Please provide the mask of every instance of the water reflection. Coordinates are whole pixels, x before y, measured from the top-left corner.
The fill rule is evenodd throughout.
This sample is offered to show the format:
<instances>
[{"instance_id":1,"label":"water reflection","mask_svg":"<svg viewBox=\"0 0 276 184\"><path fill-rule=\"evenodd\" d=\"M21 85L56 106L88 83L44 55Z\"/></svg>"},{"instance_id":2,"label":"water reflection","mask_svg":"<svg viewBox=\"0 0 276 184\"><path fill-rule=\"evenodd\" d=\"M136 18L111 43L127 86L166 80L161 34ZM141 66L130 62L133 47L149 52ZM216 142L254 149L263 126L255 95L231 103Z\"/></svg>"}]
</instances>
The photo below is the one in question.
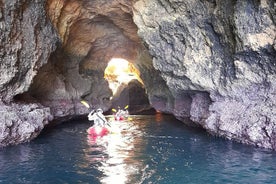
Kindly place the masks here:
<instances>
[{"instance_id":1,"label":"water reflection","mask_svg":"<svg viewBox=\"0 0 276 184\"><path fill-rule=\"evenodd\" d=\"M157 122L161 122L163 120L163 116L161 112L157 111L155 115L155 121Z\"/></svg>"},{"instance_id":2,"label":"water reflection","mask_svg":"<svg viewBox=\"0 0 276 184\"><path fill-rule=\"evenodd\" d=\"M109 135L101 138L95 139L87 138L88 147L85 149L86 157L86 163L100 172L97 179L102 183L116 183L120 184L131 183L158 183L162 181L179 183L179 181L194 181L198 183L214 181L218 182L223 181L229 182L242 180L247 182L251 181L252 172L256 176L254 181L268 181L275 168L265 171L261 169L263 163L268 163L265 160L265 154L258 151L250 153L246 152L247 148L238 144L222 140L217 140L213 137L207 138L205 134L192 133L185 129L181 129L179 124L175 124L174 131L167 128L168 125L171 129L174 125L164 124L163 121L167 121L162 115L158 114L149 119L140 119L135 116L134 121L126 122L115 122L114 124L120 129L119 133ZM272 159L269 155L267 159Z\"/></svg>"},{"instance_id":3,"label":"water reflection","mask_svg":"<svg viewBox=\"0 0 276 184\"><path fill-rule=\"evenodd\" d=\"M139 160L134 158L139 158L142 152L141 145L145 145L140 136L143 134L140 129L136 125L132 123L119 121L115 121L112 125L119 128L120 132L113 133L106 136L102 137L93 138L89 136L87 138L88 147L84 150L86 157L86 161L92 165L96 166L98 170L102 172L102 175L99 179L101 183L114 183L115 181L119 184L127 183L133 176L137 175L142 168L142 164ZM139 145L136 149L135 145Z\"/></svg>"}]
</instances>

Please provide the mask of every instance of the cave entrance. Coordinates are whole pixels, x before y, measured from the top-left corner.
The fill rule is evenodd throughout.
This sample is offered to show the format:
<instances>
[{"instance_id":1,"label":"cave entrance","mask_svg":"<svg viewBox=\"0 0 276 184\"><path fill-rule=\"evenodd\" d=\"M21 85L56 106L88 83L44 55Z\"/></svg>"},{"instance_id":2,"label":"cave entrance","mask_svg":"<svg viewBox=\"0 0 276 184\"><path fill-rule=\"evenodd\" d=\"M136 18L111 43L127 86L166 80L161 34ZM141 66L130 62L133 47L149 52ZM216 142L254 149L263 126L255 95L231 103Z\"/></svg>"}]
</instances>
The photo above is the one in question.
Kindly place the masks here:
<instances>
[{"instance_id":1,"label":"cave entrance","mask_svg":"<svg viewBox=\"0 0 276 184\"><path fill-rule=\"evenodd\" d=\"M126 85L132 80L137 80L143 85L144 85L140 77L140 73L138 69L136 69L134 65L126 60L121 58L113 58L109 61L104 73L104 78L109 82L109 86L113 93L113 96L120 92L120 88Z\"/></svg>"},{"instance_id":2,"label":"cave entrance","mask_svg":"<svg viewBox=\"0 0 276 184\"><path fill-rule=\"evenodd\" d=\"M129 107L129 113L136 113L144 110L149 108L149 103L148 98L146 94L144 84L140 76L140 71L130 62L122 58L113 58L109 61L104 73L104 78L109 82L109 86L113 93L112 99L112 105L111 109L115 109Z\"/></svg>"}]
</instances>

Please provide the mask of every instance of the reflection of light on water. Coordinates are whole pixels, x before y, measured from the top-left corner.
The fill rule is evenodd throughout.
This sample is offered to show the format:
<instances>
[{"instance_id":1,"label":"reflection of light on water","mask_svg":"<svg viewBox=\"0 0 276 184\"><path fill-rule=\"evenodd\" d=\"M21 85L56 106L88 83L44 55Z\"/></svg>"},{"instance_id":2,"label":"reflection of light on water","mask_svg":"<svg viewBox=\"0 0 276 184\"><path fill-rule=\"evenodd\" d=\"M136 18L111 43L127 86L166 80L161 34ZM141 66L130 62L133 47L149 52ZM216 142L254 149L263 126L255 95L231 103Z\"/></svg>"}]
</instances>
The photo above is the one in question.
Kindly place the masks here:
<instances>
[{"instance_id":1,"label":"reflection of light on water","mask_svg":"<svg viewBox=\"0 0 276 184\"><path fill-rule=\"evenodd\" d=\"M155 121L157 122L161 122L163 119L162 113L159 111L157 111L155 115Z\"/></svg>"},{"instance_id":2,"label":"reflection of light on water","mask_svg":"<svg viewBox=\"0 0 276 184\"><path fill-rule=\"evenodd\" d=\"M132 124L134 123L122 122L112 122L113 126L118 128L115 132L103 137L94 138L88 137L87 141L88 141L89 146L88 150L85 150L86 154L86 159L91 163L89 164L97 165L97 169L102 172L103 176L99 178L101 183L115 183L121 184L128 183L131 176L139 174L139 168L142 167L140 162L137 160L132 160L136 153L134 149L139 150L134 147L135 142L134 135L141 135L137 129L138 128ZM119 128L120 132L117 132Z\"/></svg>"},{"instance_id":3,"label":"reflection of light on water","mask_svg":"<svg viewBox=\"0 0 276 184\"><path fill-rule=\"evenodd\" d=\"M103 183L112 183L116 180L116 183L125 183L127 180L127 175L125 169L124 158L127 157L127 154L123 152L123 154L120 150L120 147L124 147L125 146L121 134L112 134L109 136L105 138L108 138L108 144L105 151L108 155L108 159L102 165L99 169L103 172L105 176L101 179L102 184Z\"/></svg>"}]
</instances>

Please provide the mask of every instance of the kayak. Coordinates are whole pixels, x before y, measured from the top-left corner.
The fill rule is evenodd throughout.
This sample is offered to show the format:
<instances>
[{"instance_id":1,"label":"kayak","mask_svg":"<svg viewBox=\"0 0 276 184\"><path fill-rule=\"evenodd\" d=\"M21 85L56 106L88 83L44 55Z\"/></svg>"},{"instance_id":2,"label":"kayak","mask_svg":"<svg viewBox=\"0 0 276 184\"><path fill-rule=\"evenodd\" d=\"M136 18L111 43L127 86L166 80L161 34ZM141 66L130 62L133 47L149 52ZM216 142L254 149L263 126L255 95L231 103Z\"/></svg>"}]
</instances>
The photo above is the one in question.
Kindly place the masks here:
<instances>
[{"instance_id":1,"label":"kayak","mask_svg":"<svg viewBox=\"0 0 276 184\"><path fill-rule=\"evenodd\" d=\"M129 114L130 113L126 110L119 110L118 113L117 111L115 115L114 113L114 119L117 121L121 121L126 120Z\"/></svg>"},{"instance_id":2,"label":"kayak","mask_svg":"<svg viewBox=\"0 0 276 184\"><path fill-rule=\"evenodd\" d=\"M91 126L91 127L87 129L87 133L91 136L95 137L100 136L100 137L103 136L107 135L109 133L109 129L107 127L95 126Z\"/></svg>"},{"instance_id":3,"label":"kayak","mask_svg":"<svg viewBox=\"0 0 276 184\"><path fill-rule=\"evenodd\" d=\"M121 121L125 119L123 116L115 116L114 119L118 121Z\"/></svg>"}]
</instances>

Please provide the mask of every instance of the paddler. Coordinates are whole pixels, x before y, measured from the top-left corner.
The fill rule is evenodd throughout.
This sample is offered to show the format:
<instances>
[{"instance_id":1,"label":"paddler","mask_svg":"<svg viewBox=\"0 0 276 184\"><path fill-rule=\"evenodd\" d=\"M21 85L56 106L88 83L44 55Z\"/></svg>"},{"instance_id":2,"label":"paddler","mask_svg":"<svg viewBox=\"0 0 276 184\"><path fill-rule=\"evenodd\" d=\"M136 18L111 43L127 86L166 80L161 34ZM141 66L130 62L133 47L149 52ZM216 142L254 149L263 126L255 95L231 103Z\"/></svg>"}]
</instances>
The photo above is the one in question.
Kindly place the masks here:
<instances>
[{"instance_id":1,"label":"paddler","mask_svg":"<svg viewBox=\"0 0 276 184\"><path fill-rule=\"evenodd\" d=\"M99 109L95 110L97 111L93 110L88 114L88 120L90 121L94 121L94 126L99 126L103 127L109 124L108 123L108 122L103 114L103 110L101 109Z\"/></svg>"}]
</instances>

